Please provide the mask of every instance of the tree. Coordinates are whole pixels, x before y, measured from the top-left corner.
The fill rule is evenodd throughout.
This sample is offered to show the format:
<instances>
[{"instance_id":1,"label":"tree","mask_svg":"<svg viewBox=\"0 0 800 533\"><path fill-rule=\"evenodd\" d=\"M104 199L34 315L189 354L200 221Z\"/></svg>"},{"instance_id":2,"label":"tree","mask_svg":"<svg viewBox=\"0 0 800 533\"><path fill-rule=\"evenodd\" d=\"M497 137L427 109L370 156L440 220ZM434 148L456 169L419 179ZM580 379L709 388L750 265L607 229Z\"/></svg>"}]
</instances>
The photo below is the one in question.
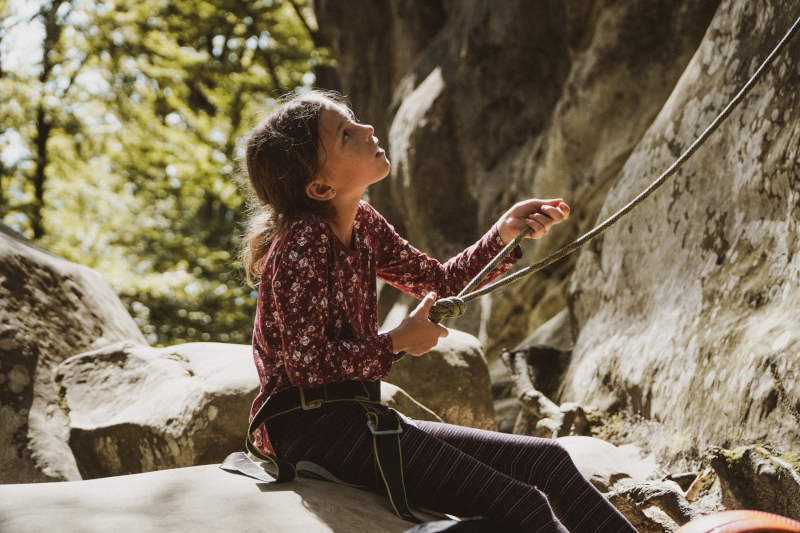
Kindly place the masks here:
<instances>
[{"instance_id":1,"label":"tree","mask_svg":"<svg viewBox=\"0 0 800 533\"><path fill-rule=\"evenodd\" d=\"M39 236L31 222L17 225L55 253L97 269L112 283L153 345L195 340L249 341L255 307L252 290L246 286L233 258L244 221L244 204L235 180L242 137L268 105L284 92L307 89L314 79L312 68L329 61L324 50L316 48L308 32L314 21L297 18L309 10L291 2L119 0L95 4L61 18L60 40L55 43L50 77L70 72L70 83L54 106L43 157L30 155L47 173L41 209L44 232ZM16 203L5 218L13 224L19 213L35 213L35 169L27 169L26 201ZM56 67L70 58L60 52L68 46L79 47L80 68ZM0 104L0 113L10 117L11 105ZM26 94L35 94L36 83L29 79ZM25 138L32 148L37 135L29 132ZM79 9L65 1L73 13ZM22 124L19 116L10 122Z\"/></svg>"}]
</instances>

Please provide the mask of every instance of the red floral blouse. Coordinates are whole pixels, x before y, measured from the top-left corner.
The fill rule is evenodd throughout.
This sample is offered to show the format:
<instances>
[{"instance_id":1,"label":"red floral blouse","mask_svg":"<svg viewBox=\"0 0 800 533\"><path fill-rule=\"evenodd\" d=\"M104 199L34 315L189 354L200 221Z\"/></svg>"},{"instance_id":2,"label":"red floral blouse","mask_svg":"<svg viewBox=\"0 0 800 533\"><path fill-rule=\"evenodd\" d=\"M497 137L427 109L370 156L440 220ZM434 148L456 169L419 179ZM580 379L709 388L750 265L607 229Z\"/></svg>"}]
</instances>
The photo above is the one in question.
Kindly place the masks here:
<instances>
[{"instance_id":1,"label":"red floral blouse","mask_svg":"<svg viewBox=\"0 0 800 533\"><path fill-rule=\"evenodd\" d=\"M376 380L386 377L391 370L393 351L391 337L377 332L378 323L376 278L380 279L421 300L431 290L441 297L456 295L505 245L494 227L475 244L443 264L414 248L369 204L361 201L354 224L352 249L346 247L322 218L312 214L293 223L273 243L267 256L260 280L253 338L254 357L262 388L252 404L251 419L269 395L293 386L312 388L327 383L348 380ZM522 255L518 246L481 285L484 285L510 269ZM266 454L274 453L262 426L256 433L256 446Z\"/></svg>"}]
</instances>

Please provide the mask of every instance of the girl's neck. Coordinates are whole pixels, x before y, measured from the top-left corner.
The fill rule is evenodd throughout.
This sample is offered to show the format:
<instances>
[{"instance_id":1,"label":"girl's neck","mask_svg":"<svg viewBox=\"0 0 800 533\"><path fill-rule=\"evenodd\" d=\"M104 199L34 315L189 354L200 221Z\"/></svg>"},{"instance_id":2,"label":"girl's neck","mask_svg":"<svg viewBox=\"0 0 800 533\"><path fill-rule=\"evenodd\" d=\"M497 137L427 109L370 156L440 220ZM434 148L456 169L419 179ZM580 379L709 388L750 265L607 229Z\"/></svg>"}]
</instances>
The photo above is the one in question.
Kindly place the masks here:
<instances>
[{"instance_id":1,"label":"girl's neck","mask_svg":"<svg viewBox=\"0 0 800 533\"><path fill-rule=\"evenodd\" d=\"M333 201L336 211L335 219L328 222L335 234L346 247L353 249L353 245L352 238L355 218L357 213L360 200L360 196L354 200L347 201L341 200L337 203L334 197Z\"/></svg>"}]
</instances>

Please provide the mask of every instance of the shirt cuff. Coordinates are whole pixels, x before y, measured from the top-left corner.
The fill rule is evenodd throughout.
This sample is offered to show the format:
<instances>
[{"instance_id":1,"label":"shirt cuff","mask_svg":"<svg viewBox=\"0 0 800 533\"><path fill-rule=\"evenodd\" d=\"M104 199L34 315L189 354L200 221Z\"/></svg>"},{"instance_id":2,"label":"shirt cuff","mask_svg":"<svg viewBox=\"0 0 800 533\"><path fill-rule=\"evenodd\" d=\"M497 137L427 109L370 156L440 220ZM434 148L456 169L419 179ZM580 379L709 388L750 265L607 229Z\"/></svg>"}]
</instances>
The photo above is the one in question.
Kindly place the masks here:
<instances>
[{"instance_id":1,"label":"shirt cuff","mask_svg":"<svg viewBox=\"0 0 800 533\"><path fill-rule=\"evenodd\" d=\"M378 344L379 350L378 357L382 367L387 366L391 369L391 364L394 360L393 342L388 332L386 333L382 333L378 335Z\"/></svg>"},{"instance_id":2,"label":"shirt cuff","mask_svg":"<svg viewBox=\"0 0 800 533\"><path fill-rule=\"evenodd\" d=\"M495 256L506 247L496 228L496 224L493 224L490 229L485 238ZM512 260L513 264L520 260L522 257L521 245L517 245L503 262Z\"/></svg>"}]
</instances>

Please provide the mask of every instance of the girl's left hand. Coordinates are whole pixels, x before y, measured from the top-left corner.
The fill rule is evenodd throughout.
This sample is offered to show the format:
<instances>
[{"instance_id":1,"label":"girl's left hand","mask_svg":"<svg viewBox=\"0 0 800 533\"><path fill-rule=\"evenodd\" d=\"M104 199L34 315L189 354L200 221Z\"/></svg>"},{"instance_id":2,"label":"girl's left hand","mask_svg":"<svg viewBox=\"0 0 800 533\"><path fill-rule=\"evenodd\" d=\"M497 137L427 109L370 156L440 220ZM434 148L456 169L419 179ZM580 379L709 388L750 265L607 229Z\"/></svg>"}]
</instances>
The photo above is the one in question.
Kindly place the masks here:
<instances>
[{"instance_id":1,"label":"girl's left hand","mask_svg":"<svg viewBox=\"0 0 800 533\"><path fill-rule=\"evenodd\" d=\"M541 200L535 199L530 199L516 204L499 219L496 226L502 240L507 246L527 225L534 230L526 237L537 239L544 237L552 226L569 218L570 208L560 199Z\"/></svg>"}]
</instances>

